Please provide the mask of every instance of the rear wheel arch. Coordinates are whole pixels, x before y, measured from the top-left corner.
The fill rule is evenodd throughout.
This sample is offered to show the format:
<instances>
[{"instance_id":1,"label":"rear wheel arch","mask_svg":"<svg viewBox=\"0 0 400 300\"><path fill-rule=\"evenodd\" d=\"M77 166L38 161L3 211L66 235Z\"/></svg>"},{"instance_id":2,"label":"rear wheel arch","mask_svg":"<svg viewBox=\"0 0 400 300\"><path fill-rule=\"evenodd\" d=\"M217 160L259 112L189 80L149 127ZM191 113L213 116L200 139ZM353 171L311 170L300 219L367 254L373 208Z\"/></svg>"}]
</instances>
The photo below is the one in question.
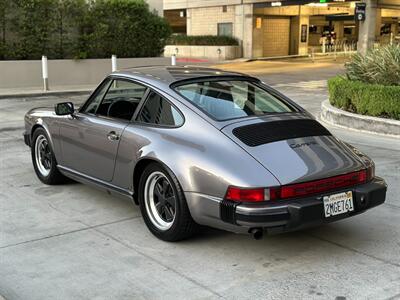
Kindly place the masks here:
<instances>
[{"instance_id":1,"label":"rear wheel arch","mask_svg":"<svg viewBox=\"0 0 400 300\"><path fill-rule=\"evenodd\" d=\"M139 205L137 194L139 189L139 185L140 179L143 173L147 166L153 163L156 163L160 165L166 169L170 174L173 173L164 163L156 159L152 158L141 158L137 163L134 168L133 175L133 180L134 200L135 204Z\"/></svg>"}]
</instances>

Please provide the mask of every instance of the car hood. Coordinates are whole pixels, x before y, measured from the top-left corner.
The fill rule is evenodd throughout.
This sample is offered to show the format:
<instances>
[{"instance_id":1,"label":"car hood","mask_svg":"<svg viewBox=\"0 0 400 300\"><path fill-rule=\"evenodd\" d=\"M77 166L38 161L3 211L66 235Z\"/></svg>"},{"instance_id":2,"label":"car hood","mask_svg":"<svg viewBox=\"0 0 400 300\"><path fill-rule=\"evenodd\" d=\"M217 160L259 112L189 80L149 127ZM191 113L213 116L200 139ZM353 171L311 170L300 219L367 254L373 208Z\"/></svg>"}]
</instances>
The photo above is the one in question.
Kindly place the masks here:
<instances>
[{"instance_id":1,"label":"car hood","mask_svg":"<svg viewBox=\"0 0 400 300\"><path fill-rule=\"evenodd\" d=\"M306 115L299 115L295 116L285 115L246 121L232 124L223 128L222 132L236 143L273 174L282 185L292 183L309 181L357 171L365 168L363 161L350 148L330 134L326 129L315 120L311 119Z\"/></svg>"}]
</instances>

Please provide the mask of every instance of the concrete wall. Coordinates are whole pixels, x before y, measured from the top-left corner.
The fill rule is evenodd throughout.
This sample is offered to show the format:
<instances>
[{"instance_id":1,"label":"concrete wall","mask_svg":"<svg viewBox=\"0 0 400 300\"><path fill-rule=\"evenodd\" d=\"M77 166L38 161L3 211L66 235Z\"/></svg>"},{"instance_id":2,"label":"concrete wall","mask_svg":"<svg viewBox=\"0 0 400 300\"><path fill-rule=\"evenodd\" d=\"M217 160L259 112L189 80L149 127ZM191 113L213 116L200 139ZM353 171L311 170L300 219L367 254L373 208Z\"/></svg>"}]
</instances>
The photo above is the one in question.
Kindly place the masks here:
<instances>
[{"instance_id":1,"label":"concrete wall","mask_svg":"<svg viewBox=\"0 0 400 300\"><path fill-rule=\"evenodd\" d=\"M227 5L227 9L224 13L222 6L204 7L191 8L187 9L187 35L218 35L218 23L232 23L233 36L239 40L242 49L241 51L245 57L252 57L253 41L253 24L254 20L253 15L253 8L252 4L246 4L242 5ZM228 3L236 2L234 0ZM217 2L224 2L222 1L214 1Z\"/></svg>"},{"instance_id":2,"label":"concrete wall","mask_svg":"<svg viewBox=\"0 0 400 300\"><path fill-rule=\"evenodd\" d=\"M100 82L107 74L111 73L111 59L88 59L84 60L48 60L49 80L50 87L55 86L93 85ZM0 61L0 88L20 88L36 87L41 88L42 84L41 61ZM122 69L131 67L149 65L166 65L170 63L169 58L158 57L154 58L135 58L117 59L118 69Z\"/></svg>"},{"instance_id":3,"label":"concrete wall","mask_svg":"<svg viewBox=\"0 0 400 300\"><path fill-rule=\"evenodd\" d=\"M176 9L183 9L190 8L207 7L217 6L228 5L232 5L241 4L243 0L164 0L164 8L165 10ZM244 1L247 2L253 2L251 1Z\"/></svg>"},{"instance_id":4,"label":"concrete wall","mask_svg":"<svg viewBox=\"0 0 400 300\"><path fill-rule=\"evenodd\" d=\"M198 8L188 9L187 14L187 35L217 35L218 29L218 23L234 23L235 19L235 6L229 5L231 6L227 6L227 11L223 13L222 6L214 7ZM235 31L235 28L232 29ZM235 35L235 32L232 33Z\"/></svg>"},{"instance_id":5,"label":"concrete wall","mask_svg":"<svg viewBox=\"0 0 400 300\"><path fill-rule=\"evenodd\" d=\"M169 58L171 55L176 54L176 49L178 49L178 57L187 57L200 58L215 59L226 60L233 59L241 57L241 46L187 46L167 45L164 51L164 55ZM220 50L220 53L217 51Z\"/></svg>"}]
</instances>

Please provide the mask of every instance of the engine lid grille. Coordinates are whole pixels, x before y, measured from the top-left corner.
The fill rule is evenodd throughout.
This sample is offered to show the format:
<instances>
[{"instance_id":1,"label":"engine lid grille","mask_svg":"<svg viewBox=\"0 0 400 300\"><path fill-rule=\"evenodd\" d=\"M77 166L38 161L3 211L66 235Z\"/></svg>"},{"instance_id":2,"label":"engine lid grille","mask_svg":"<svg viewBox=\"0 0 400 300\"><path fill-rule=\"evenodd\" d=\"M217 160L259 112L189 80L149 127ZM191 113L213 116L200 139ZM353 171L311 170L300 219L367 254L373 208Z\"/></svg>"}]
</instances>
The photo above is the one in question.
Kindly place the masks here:
<instances>
[{"instance_id":1,"label":"engine lid grille","mask_svg":"<svg viewBox=\"0 0 400 300\"><path fill-rule=\"evenodd\" d=\"M247 125L233 129L233 133L240 141L249 146L253 147L273 142L290 139L313 136L329 136L332 134L317 121L309 119L294 119L290 120L283 120L259 123Z\"/></svg>"}]
</instances>

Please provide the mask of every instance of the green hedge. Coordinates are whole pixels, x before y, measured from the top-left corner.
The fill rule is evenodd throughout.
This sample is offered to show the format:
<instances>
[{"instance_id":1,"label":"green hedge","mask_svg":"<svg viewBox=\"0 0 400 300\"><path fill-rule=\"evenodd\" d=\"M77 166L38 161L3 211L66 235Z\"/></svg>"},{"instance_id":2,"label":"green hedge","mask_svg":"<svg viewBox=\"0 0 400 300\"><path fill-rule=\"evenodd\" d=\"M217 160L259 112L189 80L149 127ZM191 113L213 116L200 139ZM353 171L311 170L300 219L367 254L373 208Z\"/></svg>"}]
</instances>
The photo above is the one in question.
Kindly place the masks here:
<instances>
[{"instance_id":1,"label":"green hedge","mask_svg":"<svg viewBox=\"0 0 400 300\"><path fill-rule=\"evenodd\" d=\"M233 37L225 36L218 36L206 35L198 36L178 35L174 35L167 40L167 44L172 45L194 45L217 46L236 46L240 44L237 39Z\"/></svg>"},{"instance_id":2,"label":"green hedge","mask_svg":"<svg viewBox=\"0 0 400 300\"><path fill-rule=\"evenodd\" d=\"M143 0L12 0L0 0L0 59L39 59L43 54L52 59L61 58L103 58L115 54L119 57L142 57L157 56L162 53L166 40L171 35L171 29L165 20L149 10L148 4Z\"/></svg>"},{"instance_id":3,"label":"green hedge","mask_svg":"<svg viewBox=\"0 0 400 300\"><path fill-rule=\"evenodd\" d=\"M357 113L366 115L396 119L400 120L400 86L387 86L375 84L369 84L358 81L352 81L340 76L338 76L328 80L328 86L330 97L330 103L338 108Z\"/></svg>"}]
</instances>

